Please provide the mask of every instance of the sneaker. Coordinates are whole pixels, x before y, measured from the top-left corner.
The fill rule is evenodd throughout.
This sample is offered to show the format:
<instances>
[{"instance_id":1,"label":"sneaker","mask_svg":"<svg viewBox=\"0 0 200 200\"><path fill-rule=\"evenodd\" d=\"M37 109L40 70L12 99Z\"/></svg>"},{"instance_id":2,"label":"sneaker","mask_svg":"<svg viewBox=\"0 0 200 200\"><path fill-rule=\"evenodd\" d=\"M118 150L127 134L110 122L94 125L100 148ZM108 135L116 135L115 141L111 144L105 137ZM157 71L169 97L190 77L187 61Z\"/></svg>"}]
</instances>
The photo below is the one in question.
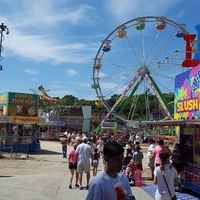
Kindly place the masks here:
<instances>
[{"instance_id":1,"label":"sneaker","mask_svg":"<svg viewBox=\"0 0 200 200\"><path fill-rule=\"evenodd\" d=\"M72 187L73 186L69 185L69 189L72 189Z\"/></svg>"},{"instance_id":2,"label":"sneaker","mask_svg":"<svg viewBox=\"0 0 200 200\"><path fill-rule=\"evenodd\" d=\"M79 185L77 184L75 184L75 187L79 187Z\"/></svg>"},{"instance_id":3,"label":"sneaker","mask_svg":"<svg viewBox=\"0 0 200 200\"><path fill-rule=\"evenodd\" d=\"M83 190L83 187L82 186L78 189Z\"/></svg>"},{"instance_id":4,"label":"sneaker","mask_svg":"<svg viewBox=\"0 0 200 200\"><path fill-rule=\"evenodd\" d=\"M86 190L88 190L89 186L87 184L86 186Z\"/></svg>"}]
</instances>

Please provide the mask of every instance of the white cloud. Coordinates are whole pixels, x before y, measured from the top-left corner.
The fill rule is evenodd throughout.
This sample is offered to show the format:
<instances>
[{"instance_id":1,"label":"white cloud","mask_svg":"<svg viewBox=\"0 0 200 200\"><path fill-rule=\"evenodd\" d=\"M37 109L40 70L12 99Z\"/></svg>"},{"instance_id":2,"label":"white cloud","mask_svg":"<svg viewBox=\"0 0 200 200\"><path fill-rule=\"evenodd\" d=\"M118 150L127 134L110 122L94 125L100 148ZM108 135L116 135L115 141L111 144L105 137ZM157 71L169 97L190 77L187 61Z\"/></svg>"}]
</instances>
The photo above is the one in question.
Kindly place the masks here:
<instances>
[{"instance_id":1,"label":"white cloud","mask_svg":"<svg viewBox=\"0 0 200 200\"><path fill-rule=\"evenodd\" d=\"M66 71L67 75L72 76L76 75L77 73L78 75L78 72L72 69L67 69Z\"/></svg>"},{"instance_id":2,"label":"white cloud","mask_svg":"<svg viewBox=\"0 0 200 200\"><path fill-rule=\"evenodd\" d=\"M63 82L62 80L62 82L56 81L52 82L50 87L53 88L58 88L69 89L69 88L71 89L73 85L73 88L88 87L90 87L89 79L88 82L80 82L76 81L78 82L72 81L74 82L70 81Z\"/></svg>"},{"instance_id":3,"label":"white cloud","mask_svg":"<svg viewBox=\"0 0 200 200\"><path fill-rule=\"evenodd\" d=\"M91 60L92 55L89 54L85 55L86 48L88 51L88 44L78 43L58 44L56 40L51 39L47 36L43 35L25 35L16 30L12 30L12 34L11 34L6 38L6 42L4 46L7 52L9 51L9 55L18 56L37 61L44 61L49 62L53 64L66 63L66 62L77 63L85 63Z\"/></svg>"},{"instance_id":4,"label":"white cloud","mask_svg":"<svg viewBox=\"0 0 200 200\"><path fill-rule=\"evenodd\" d=\"M100 82L100 86L104 91L107 90L105 91L115 88L117 85L115 83L103 82L101 84Z\"/></svg>"},{"instance_id":5,"label":"white cloud","mask_svg":"<svg viewBox=\"0 0 200 200\"><path fill-rule=\"evenodd\" d=\"M61 22L65 22L67 27L67 23L76 25L82 22L82 23L87 21L87 19L90 23L95 17L96 13L94 8L88 4L84 3L80 4L74 4L73 6L72 2L68 1L58 0L54 1L50 0L31 0L33 1L22 0L18 5L14 4L6 3L4 4L11 10L10 15L13 22L15 22L15 27L39 27L43 29L44 27L48 27L49 26L54 28L59 27L59 26ZM16 12L12 12L12 10L14 11Z\"/></svg>"},{"instance_id":6,"label":"white cloud","mask_svg":"<svg viewBox=\"0 0 200 200\"><path fill-rule=\"evenodd\" d=\"M37 71L30 69L25 69L24 72L30 74L37 74Z\"/></svg>"},{"instance_id":7,"label":"white cloud","mask_svg":"<svg viewBox=\"0 0 200 200\"><path fill-rule=\"evenodd\" d=\"M105 73L101 72L99 72L99 73L99 77L109 76Z\"/></svg>"},{"instance_id":8,"label":"white cloud","mask_svg":"<svg viewBox=\"0 0 200 200\"><path fill-rule=\"evenodd\" d=\"M83 36L79 38L72 38L77 35L70 32L74 29L84 24L88 26L93 23L97 17L97 15L94 8L87 4L74 4L69 1L59 0L55 1L49 0L33 0L31 1L21 0L16 4L12 4L6 1L5 0L0 10L0 19L7 25L10 30L9 36L6 36L6 43L4 43L5 55L14 56L31 60L36 61L48 62L52 64L58 64L70 62L71 63L89 63L93 54L95 45L82 40ZM1 11L5 5L7 12L5 17Z\"/></svg>"},{"instance_id":9,"label":"white cloud","mask_svg":"<svg viewBox=\"0 0 200 200\"><path fill-rule=\"evenodd\" d=\"M110 1L105 0L105 3L107 8L112 14L115 19L120 23L125 22L128 20L142 16L156 16L161 15L161 16L166 14L166 12L170 10L170 8L174 7L178 4L181 4L182 0L176 0L178 1L170 0L158 0L160 1L151 0L145 1L147 0L124 0L123 3L119 0L108 0Z\"/></svg>"},{"instance_id":10,"label":"white cloud","mask_svg":"<svg viewBox=\"0 0 200 200\"><path fill-rule=\"evenodd\" d=\"M52 90L48 92L48 95L52 97L57 97L62 98L66 95L73 95L73 91L69 90Z\"/></svg>"}]
</instances>

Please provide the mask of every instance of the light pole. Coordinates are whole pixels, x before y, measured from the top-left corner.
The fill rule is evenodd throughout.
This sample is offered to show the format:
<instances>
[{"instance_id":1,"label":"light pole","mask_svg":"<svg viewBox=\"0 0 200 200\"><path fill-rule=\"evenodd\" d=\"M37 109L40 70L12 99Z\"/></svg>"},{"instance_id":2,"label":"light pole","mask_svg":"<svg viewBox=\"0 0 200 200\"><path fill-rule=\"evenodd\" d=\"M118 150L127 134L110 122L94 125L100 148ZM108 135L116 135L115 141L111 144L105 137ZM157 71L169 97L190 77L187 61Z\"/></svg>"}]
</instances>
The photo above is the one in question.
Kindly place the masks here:
<instances>
[{"instance_id":1,"label":"light pole","mask_svg":"<svg viewBox=\"0 0 200 200\"><path fill-rule=\"evenodd\" d=\"M6 34L9 34L9 30L6 25L5 26L3 22L0 26L0 62L3 58L1 54L4 49L2 45L2 43L4 39L4 38L3 32L6 32ZM0 70L3 70L3 68L1 64L0 65Z\"/></svg>"}]
</instances>

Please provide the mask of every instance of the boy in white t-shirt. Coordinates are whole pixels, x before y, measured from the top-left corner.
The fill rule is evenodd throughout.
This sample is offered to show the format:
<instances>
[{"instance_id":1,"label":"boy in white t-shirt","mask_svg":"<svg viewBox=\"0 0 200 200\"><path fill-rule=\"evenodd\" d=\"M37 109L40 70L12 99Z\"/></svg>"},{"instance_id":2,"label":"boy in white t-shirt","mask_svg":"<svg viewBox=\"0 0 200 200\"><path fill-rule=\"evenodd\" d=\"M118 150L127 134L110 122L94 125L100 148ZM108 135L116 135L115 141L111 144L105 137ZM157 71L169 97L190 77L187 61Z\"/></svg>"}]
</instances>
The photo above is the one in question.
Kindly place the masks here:
<instances>
[{"instance_id":1,"label":"boy in white t-shirt","mask_svg":"<svg viewBox=\"0 0 200 200\"><path fill-rule=\"evenodd\" d=\"M87 195L86 200L114 200L118 199L135 200L134 195L133 197L129 182L127 178L124 173L120 172L122 168L124 155L124 148L118 142L114 141L108 141L104 146L103 152L104 156L105 166L104 170L99 173L92 181L89 186L89 190Z\"/></svg>"}]
</instances>

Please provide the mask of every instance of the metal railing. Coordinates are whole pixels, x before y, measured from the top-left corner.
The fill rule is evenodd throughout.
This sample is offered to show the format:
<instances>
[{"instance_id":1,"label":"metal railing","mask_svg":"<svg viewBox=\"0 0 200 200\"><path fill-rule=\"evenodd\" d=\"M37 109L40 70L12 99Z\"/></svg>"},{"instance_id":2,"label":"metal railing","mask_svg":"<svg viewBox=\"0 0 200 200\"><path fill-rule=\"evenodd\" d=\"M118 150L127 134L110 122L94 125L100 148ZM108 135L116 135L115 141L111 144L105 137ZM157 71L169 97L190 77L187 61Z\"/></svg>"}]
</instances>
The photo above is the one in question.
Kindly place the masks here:
<instances>
[{"instance_id":1,"label":"metal railing","mask_svg":"<svg viewBox=\"0 0 200 200\"><path fill-rule=\"evenodd\" d=\"M12 157L14 153L15 157L19 158L23 158L24 159L29 157L29 143L23 143L19 142L21 143L13 142L15 143L8 143L10 144L2 143L0 145L0 153L1 151L0 155L3 154L3 155L10 154L10 157Z\"/></svg>"}]
</instances>

